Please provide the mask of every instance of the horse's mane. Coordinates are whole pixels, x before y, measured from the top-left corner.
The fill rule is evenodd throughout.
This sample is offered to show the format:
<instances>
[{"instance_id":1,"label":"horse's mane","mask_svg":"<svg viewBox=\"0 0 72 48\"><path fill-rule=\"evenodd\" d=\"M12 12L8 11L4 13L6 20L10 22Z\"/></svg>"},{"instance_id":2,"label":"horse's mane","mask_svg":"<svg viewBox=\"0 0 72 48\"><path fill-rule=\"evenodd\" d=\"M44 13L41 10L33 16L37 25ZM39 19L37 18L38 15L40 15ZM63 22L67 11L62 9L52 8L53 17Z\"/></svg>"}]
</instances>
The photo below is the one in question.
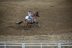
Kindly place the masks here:
<instances>
[{"instance_id":1,"label":"horse's mane","mask_svg":"<svg viewBox=\"0 0 72 48\"><path fill-rule=\"evenodd\" d=\"M38 12L34 12L36 13L32 15L35 16L39 17L39 13Z\"/></svg>"}]
</instances>

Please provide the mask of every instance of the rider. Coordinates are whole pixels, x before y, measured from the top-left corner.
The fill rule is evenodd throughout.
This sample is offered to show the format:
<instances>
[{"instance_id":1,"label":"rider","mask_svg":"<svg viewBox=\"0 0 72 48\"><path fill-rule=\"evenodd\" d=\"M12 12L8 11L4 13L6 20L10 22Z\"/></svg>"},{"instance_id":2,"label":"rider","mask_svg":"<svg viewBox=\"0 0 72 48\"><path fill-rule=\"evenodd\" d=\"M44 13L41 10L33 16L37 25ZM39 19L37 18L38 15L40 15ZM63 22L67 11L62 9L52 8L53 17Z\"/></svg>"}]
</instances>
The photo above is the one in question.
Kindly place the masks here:
<instances>
[{"instance_id":1,"label":"rider","mask_svg":"<svg viewBox=\"0 0 72 48\"><path fill-rule=\"evenodd\" d=\"M31 12L32 11L28 11L28 16L25 17L25 19L30 20L33 24L33 17L31 16L33 16Z\"/></svg>"}]
</instances>

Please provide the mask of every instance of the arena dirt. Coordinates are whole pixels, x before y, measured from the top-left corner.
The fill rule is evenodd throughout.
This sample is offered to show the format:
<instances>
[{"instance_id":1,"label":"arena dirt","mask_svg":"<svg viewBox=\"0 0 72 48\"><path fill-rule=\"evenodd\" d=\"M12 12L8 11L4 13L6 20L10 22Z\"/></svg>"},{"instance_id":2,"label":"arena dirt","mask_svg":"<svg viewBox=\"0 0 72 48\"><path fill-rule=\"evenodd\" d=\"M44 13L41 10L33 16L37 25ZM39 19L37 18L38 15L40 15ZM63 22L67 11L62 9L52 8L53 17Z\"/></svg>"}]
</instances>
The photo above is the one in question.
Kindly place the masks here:
<instances>
[{"instance_id":1,"label":"arena dirt","mask_svg":"<svg viewBox=\"0 0 72 48\"><path fill-rule=\"evenodd\" d=\"M0 0L0 41L3 42L71 42L72 40L72 1L70 0ZM40 29L36 24L32 24L31 26L32 27L27 30L24 30L24 24L18 25L15 23L20 21L23 20L24 20L25 16L26 16L28 11L32 11L32 13L36 13L34 12L38 11L40 16L38 19L39 23L40 21L41 27Z\"/></svg>"}]
</instances>

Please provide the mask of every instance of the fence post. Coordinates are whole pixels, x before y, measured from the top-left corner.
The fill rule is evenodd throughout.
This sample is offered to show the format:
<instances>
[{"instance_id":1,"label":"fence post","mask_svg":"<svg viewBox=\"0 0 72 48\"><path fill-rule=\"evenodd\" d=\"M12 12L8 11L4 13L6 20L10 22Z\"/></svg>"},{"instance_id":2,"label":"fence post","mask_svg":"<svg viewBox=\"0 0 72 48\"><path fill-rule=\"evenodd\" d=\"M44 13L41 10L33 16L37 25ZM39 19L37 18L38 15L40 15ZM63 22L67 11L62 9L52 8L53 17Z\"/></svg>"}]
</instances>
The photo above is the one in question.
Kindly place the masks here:
<instances>
[{"instance_id":1,"label":"fence post","mask_svg":"<svg viewBox=\"0 0 72 48\"><path fill-rule=\"evenodd\" d=\"M42 42L41 44L41 48L42 48Z\"/></svg>"},{"instance_id":2,"label":"fence post","mask_svg":"<svg viewBox=\"0 0 72 48\"><path fill-rule=\"evenodd\" d=\"M22 43L22 48L25 48L25 43Z\"/></svg>"},{"instance_id":3,"label":"fence post","mask_svg":"<svg viewBox=\"0 0 72 48\"><path fill-rule=\"evenodd\" d=\"M4 48L6 48L6 43L4 43Z\"/></svg>"},{"instance_id":4,"label":"fence post","mask_svg":"<svg viewBox=\"0 0 72 48\"><path fill-rule=\"evenodd\" d=\"M61 43L58 43L58 48L61 48Z\"/></svg>"}]
</instances>

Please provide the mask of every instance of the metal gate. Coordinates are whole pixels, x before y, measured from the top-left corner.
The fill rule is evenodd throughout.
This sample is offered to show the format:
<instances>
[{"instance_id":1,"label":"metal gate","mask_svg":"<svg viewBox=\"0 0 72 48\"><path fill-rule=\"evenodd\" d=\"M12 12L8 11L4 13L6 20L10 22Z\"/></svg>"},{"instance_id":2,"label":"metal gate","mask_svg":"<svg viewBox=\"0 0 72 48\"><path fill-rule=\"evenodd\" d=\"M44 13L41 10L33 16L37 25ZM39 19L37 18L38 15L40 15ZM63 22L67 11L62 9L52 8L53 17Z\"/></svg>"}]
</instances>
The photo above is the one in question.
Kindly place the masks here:
<instances>
[{"instance_id":1,"label":"metal gate","mask_svg":"<svg viewBox=\"0 0 72 48\"><path fill-rule=\"evenodd\" d=\"M27 46L40 46L40 48L42 48L44 46L57 46L58 48L62 48L62 46L72 46L72 42L64 43L13 43L9 42L11 43L5 42L0 42L0 47L3 46L5 48L7 48L7 46L22 46L20 47L25 48Z\"/></svg>"}]
</instances>

